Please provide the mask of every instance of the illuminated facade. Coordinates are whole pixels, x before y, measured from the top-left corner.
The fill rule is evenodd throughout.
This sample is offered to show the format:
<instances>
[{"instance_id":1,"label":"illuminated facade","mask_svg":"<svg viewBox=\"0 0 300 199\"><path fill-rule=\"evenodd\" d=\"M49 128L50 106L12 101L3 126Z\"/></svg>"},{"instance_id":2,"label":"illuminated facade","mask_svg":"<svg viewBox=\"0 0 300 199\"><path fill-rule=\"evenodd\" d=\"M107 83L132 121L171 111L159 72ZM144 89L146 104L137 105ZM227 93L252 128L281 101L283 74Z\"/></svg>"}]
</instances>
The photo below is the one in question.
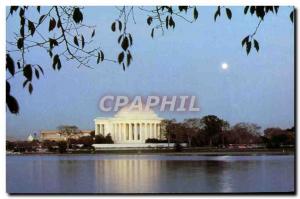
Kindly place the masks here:
<instances>
[{"instance_id":1,"label":"illuminated facade","mask_svg":"<svg viewBox=\"0 0 300 199\"><path fill-rule=\"evenodd\" d=\"M131 110L127 107L123 107L114 117L109 118L99 117L94 120L95 124L95 135L101 134L105 136L109 134L111 135L114 142L119 144L138 143L145 143L145 139L151 138L162 139L161 131L161 127L160 122L161 124L162 119L156 115L154 111L150 110L146 111L146 110L141 111L137 110Z\"/></svg>"}]
</instances>

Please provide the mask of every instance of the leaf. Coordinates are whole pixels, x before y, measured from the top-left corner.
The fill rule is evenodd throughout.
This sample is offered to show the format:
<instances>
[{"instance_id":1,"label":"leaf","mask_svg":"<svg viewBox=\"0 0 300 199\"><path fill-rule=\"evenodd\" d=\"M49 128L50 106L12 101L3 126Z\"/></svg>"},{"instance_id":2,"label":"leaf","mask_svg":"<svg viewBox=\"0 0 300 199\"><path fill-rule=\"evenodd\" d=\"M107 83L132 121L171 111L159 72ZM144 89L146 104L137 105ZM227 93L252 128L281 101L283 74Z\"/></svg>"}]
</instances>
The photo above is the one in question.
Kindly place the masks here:
<instances>
[{"instance_id":1,"label":"leaf","mask_svg":"<svg viewBox=\"0 0 300 199\"><path fill-rule=\"evenodd\" d=\"M198 16L198 12L195 6L193 14L194 15L194 19L197 20Z\"/></svg>"},{"instance_id":2,"label":"leaf","mask_svg":"<svg viewBox=\"0 0 300 199\"><path fill-rule=\"evenodd\" d=\"M91 36L93 38L95 35L95 29L94 29Z\"/></svg>"},{"instance_id":3,"label":"leaf","mask_svg":"<svg viewBox=\"0 0 300 199\"><path fill-rule=\"evenodd\" d=\"M13 77L15 73L15 67L13 59L11 58L9 54L6 54L6 68Z\"/></svg>"},{"instance_id":4,"label":"leaf","mask_svg":"<svg viewBox=\"0 0 300 199\"><path fill-rule=\"evenodd\" d=\"M228 8L226 8L226 13L228 18L231 19L232 17L232 13L230 9Z\"/></svg>"},{"instance_id":5,"label":"leaf","mask_svg":"<svg viewBox=\"0 0 300 199\"><path fill-rule=\"evenodd\" d=\"M61 20L59 19L57 23L57 28L61 28L62 26Z\"/></svg>"},{"instance_id":6,"label":"leaf","mask_svg":"<svg viewBox=\"0 0 300 199\"><path fill-rule=\"evenodd\" d=\"M264 6L256 6L256 16L261 18L263 20L265 15Z\"/></svg>"},{"instance_id":7,"label":"leaf","mask_svg":"<svg viewBox=\"0 0 300 199\"><path fill-rule=\"evenodd\" d=\"M39 24L41 24L45 18L46 16L47 15L42 15L39 19Z\"/></svg>"},{"instance_id":8,"label":"leaf","mask_svg":"<svg viewBox=\"0 0 300 199\"><path fill-rule=\"evenodd\" d=\"M24 67L23 72L23 76L30 81L32 80L32 68L30 64L28 64Z\"/></svg>"},{"instance_id":9,"label":"leaf","mask_svg":"<svg viewBox=\"0 0 300 199\"><path fill-rule=\"evenodd\" d=\"M245 16L246 15L248 11L249 7L250 6L245 6L244 11Z\"/></svg>"},{"instance_id":10,"label":"leaf","mask_svg":"<svg viewBox=\"0 0 300 199\"><path fill-rule=\"evenodd\" d=\"M249 35L245 37L242 41L242 45L243 47L246 43L246 41L247 43L249 39Z\"/></svg>"},{"instance_id":11,"label":"leaf","mask_svg":"<svg viewBox=\"0 0 300 199\"><path fill-rule=\"evenodd\" d=\"M100 52L98 52L97 63L98 65L100 63L100 59L101 57Z\"/></svg>"},{"instance_id":12,"label":"leaf","mask_svg":"<svg viewBox=\"0 0 300 199\"><path fill-rule=\"evenodd\" d=\"M151 35L152 39L154 36L154 28L152 28Z\"/></svg>"},{"instance_id":13,"label":"leaf","mask_svg":"<svg viewBox=\"0 0 300 199\"><path fill-rule=\"evenodd\" d=\"M57 69L60 70L61 66L61 64L60 59L58 54L56 54L53 58L53 62L52 66L54 70L56 69L56 65L57 65Z\"/></svg>"},{"instance_id":14,"label":"leaf","mask_svg":"<svg viewBox=\"0 0 300 199\"><path fill-rule=\"evenodd\" d=\"M130 51L127 55L127 66L129 66L131 62L132 58Z\"/></svg>"},{"instance_id":15,"label":"leaf","mask_svg":"<svg viewBox=\"0 0 300 199\"><path fill-rule=\"evenodd\" d=\"M293 24L294 21L294 9L290 14L290 19Z\"/></svg>"},{"instance_id":16,"label":"leaf","mask_svg":"<svg viewBox=\"0 0 300 199\"><path fill-rule=\"evenodd\" d=\"M186 13L188 9L188 6L179 6L178 8L180 12L184 10Z\"/></svg>"},{"instance_id":17,"label":"leaf","mask_svg":"<svg viewBox=\"0 0 300 199\"><path fill-rule=\"evenodd\" d=\"M279 6L274 6L275 12L277 15L279 8Z\"/></svg>"},{"instance_id":18,"label":"leaf","mask_svg":"<svg viewBox=\"0 0 300 199\"><path fill-rule=\"evenodd\" d=\"M122 49L126 51L129 45L128 39L129 38L125 37L122 42L121 47L124 48Z\"/></svg>"},{"instance_id":19,"label":"leaf","mask_svg":"<svg viewBox=\"0 0 300 199\"><path fill-rule=\"evenodd\" d=\"M129 37L130 47L133 43L133 40L131 35L130 33L128 37Z\"/></svg>"},{"instance_id":20,"label":"leaf","mask_svg":"<svg viewBox=\"0 0 300 199\"><path fill-rule=\"evenodd\" d=\"M74 9L73 16L73 20L77 23L79 23L83 21L83 17L82 13L78 7Z\"/></svg>"},{"instance_id":21,"label":"leaf","mask_svg":"<svg viewBox=\"0 0 300 199\"><path fill-rule=\"evenodd\" d=\"M169 22L170 26L174 27L173 28L174 30L175 26L175 23L172 17L170 17Z\"/></svg>"},{"instance_id":22,"label":"leaf","mask_svg":"<svg viewBox=\"0 0 300 199\"><path fill-rule=\"evenodd\" d=\"M121 52L118 56L118 63L121 64L124 58L124 52Z\"/></svg>"},{"instance_id":23,"label":"leaf","mask_svg":"<svg viewBox=\"0 0 300 199\"><path fill-rule=\"evenodd\" d=\"M74 35L74 44L78 46L79 46L78 40L76 35L75 37Z\"/></svg>"},{"instance_id":24,"label":"leaf","mask_svg":"<svg viewBox=\"0 0 300 199\"><path fill-rule=\"evenodd\" d=\"M81 34L81 38L82 50L84 48L85 44L84 36L82 35Z\"/></svg>"},{"instance_id":25,"label":"leaf","mask_svg":"<svg viewBox=\"0 0 300 199\"><path fill-rule=\"evenodd\" d=\"M37 6L37 10L40 14L40 6Z\"/></svg>"},{"instance_id":26,"label":"leaf","mask_svg":"<svg viewBox=\"0 0 300 199\"><path fill-rule=\"evenodd\" d=\"M220 10L220 6L218 6L217 11L215 13L214 17L214 21L216 21L218 15L219 17L221 15Z\"/></svg>"},{"instance_id":27,"label":"leaf","mask_svg":"<svg viewBox=\"0 0 300 199\"><path fill-rule=\"evenodd\" d=\"M250 8L250 12L252 16L253 15L256 9L255 6L251 6Z\"/></svg>"},{"instance_id":28,"label":"leaf","mask_svg":"<svg viewBox=\"0 0 300 199\"><path fill-rule=\"evenodd\" d=\"M114 33L115 31L116 25L114 21L111 26L111 29Z\"/></svg>"},{"instance_id":29,"label":"leaf","mask_svg":"<svg viewBox=\"0 0 300 199\"><path fill-rule=\"evenodd\" d=\"M24 44L24 38L19 38L17 42L17 45L18 49L22 49Z\"/></svg>"},{"instance_id":30,"label":"leaf","mask_svg":"<svg viewBox=\"0 0 300 199\"><path fill-rule=\"evenodd\" d=\"M250 52L251 48L251 42L247 42L246 44L246 48L247 56Z\"/></svg>"},{"instance_id":31,"label":"leaf","mask_svg":"<svg viewBox=\"0 0 300 199\"><path fill-rule=\"evenodd\" d=\"M22 7L19 12L19 15L22 19L24 16L25 11Z\"/></svg>"},{"instance_id":32,"label":"leaf","mask_svg":"<svg viewBox=\"0 0 300 199\"><path fill-rule=\"evenodd\" d=\"M258 44L257 40L254 39L254 46L256 49L258 53L259 50L259 42Z\"/></svg>"},{"instance_id":33,"label":"leaf","mask_svg":"<svg viewBox=\"0 0 300 199\"><path fill-rule=\"evenodd\" d=\"M53 18L52 18L49 23L49 27L48 31L50 32L51 31L55 28L56 24L56 20Z\"/></svg>"},{"instance_id":34,"label":"leaf","mask_svg":"<svg viewBox=\"0 0 300 199\"><path fill-rule=\"evenodd\" d=\"M49 54L52 59L53 54L51 50L49 50Z\"/></svg>"},{"instance_id":35,"label":"leaf","mask_svg":"<svg viewBox=\"0 0 300 199\"><path fill-rule=\"evenodd\" d=\"M56 39L49 38L49 41L50 49L53 49L54 46L58 46L58 43ZM51 53L50 56L52 57Z\"/></svg>"},{"instance_id":36,"label":"leaf","mask_svg":"<svg viewBox=\"0 0 300 199\"><path fill-rule=\"evenodd\" d=\"M6 96L10 94L10 84L7 80L6 83Z\"/></svg>"},{"instance_id":37,"label":"leaf","mask_svg":"<svg viewBox=\"0 0 300 199\"><path fill-rule=\"evenodd\" d=\"M18 7L19 6L11 6L10 9L10 13L12 16L13 12L17 11Z\"/></svg>"},{"instance_id":38,"label":"leaf","mask_svg":"<svg viewBox=\"0 0 300 199\"><path fill-rule=\"evenodd\" d=\"M169 22L169 16L167 16L165 21L166 23L166 27L168 30Z\"/></svg>"},{"instance_id":39,"label":"leaf","mask_svg":"<svg viewBox=\"0 0 300 199\"><path fill-rule=\"evenodd\" d=\"M39 72L35 67L35 74L37 79L39 79Z\"/></svg>"},{"instance_id":40,"label":"leaf","mask_svg":"<svg viewBox=\"0 0 300 199\"><path fill-rule=\"evenodd\" d=\"M121 21L118 20L119 31L123 30L122 29L122 25Z\"/></svg>"},{"instance_id":41,"label":"leaf","mask_svg":"<svg viewBox=\"0 0 300 199\"><path fill-rule=\"evenodd\" d=\"M28 88L30 94L32 94L33 88L32 84L30 82Z\"/></svg>"},{"instance_id":42,"label":"leaf","mask_svg":"<svg viewBox=\"0 0 300 199\"><path fill-rule=\"evenodd\" d=\"M118 42L119 44L123 36L123 34L121 34L118 38Z\"/></svg>"},{"instance_id":43,"label":"leaf","mask_svg":"<svg viewBox=\"0 0 300 199\"><path fill-rule=\"evenodd\" d=\"M102 50L100 50L101 60L102 62L104 59L104 54Z\"/></svg>"},{"instance_id":44,"label":"leaf","mask_svg":"<svg viewBox=\"0 0 300 199\"><path fill-rule=\"evenodd\" d=\"M10 112L14 114L20 113L19 112L19 106L17 101L13 96L9 95L7 95L6 98L6 105L7 105Z\"/></svg>"},{"instance_id":45,"label":"leaf","mask_svg":"<svg viewBox=\"0 0 300 199\"><path fill-rule=\"evenodd\" d=\"M44 72L41 66L39 65L37 65L41 73L44 75Z\"/></svg>"},{"instance_id":46,"label":"leaf","mask_svg":"<svg viewBox=\"0 0 300 199\"><path fill-rule=\"evenodd\" d=\"M20 32L21 37L24 38L25 31L24 30L24 25L21 25Z\"/></svg>"},{"instance_id":47,"label":"leaf","mask_svg":"<svg viewBox=\"0 0 300 199\"><path fill-rule=\"evenodd\" d=\"M147 24L150 25L151 25L153 19L150 15L147 19Z\"/></svg>"},{"instance_id":48,"label":"leaf","mask_svg":"<svg viewBox=\"0 0 300 199\"><path fill-rule=\"evenodd\" d=\"M32 37L33 35L34 34L36 29L34 23L32 21L28 20L28 29L30 30L31 34Z\"/></svg>"},{"instance_id":49,"label":"leaf","mask_svg":"<svg viewBox=\"0 0 300 199\"><path fill-rule=\"evenodd\" d=\"M25 88L27 83L30 81L27 79L23 82L23 88Z\"/></svg>"}]
</instances>

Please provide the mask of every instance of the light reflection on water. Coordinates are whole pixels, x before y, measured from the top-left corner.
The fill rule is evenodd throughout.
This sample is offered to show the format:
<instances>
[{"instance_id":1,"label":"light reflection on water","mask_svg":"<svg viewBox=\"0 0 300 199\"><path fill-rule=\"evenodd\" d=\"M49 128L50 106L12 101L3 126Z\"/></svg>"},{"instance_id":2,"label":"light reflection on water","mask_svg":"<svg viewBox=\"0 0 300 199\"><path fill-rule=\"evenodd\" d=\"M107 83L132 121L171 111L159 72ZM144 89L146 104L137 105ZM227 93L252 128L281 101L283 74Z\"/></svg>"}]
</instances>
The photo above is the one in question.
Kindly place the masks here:
<instances>
[{"instance_id":1,"label":"light reflection on water","mask_svg":"<svg viewBox=\"0 0 300 199\"><path fill-rule=\"evenodd\" d=\"M36 156L7 156L7 192L12 193L179 193L190 192L194 193L217 192L288 192L294 190L294 156L220 156L207 156L187 155L183 156L167 155L58 155Z\"/></svg>"}]
</instances>

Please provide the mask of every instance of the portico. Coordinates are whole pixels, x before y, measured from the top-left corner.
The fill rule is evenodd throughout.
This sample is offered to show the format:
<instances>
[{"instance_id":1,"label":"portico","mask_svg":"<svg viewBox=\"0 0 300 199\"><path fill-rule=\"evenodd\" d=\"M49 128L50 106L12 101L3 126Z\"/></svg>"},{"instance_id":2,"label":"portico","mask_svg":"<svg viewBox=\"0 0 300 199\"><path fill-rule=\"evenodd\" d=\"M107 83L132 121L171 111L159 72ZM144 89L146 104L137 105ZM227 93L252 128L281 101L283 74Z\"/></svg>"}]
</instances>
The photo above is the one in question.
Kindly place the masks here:
<instances>
[{"instance_id":1,"label":"portico","mask_svg":"<svg viewBox=\"0 0 300 199\"><path fill-rule=\"evenodd\" d=\"M161 122L162 118L160 118L151 110L146 111L130 110L130 112L126 106L118 112L114 117L108 118L99 117L95 119L95 133L96 135L100 134L104 136L110 134L115 143L145 143L145 139L151 138L162 139L161 130Z\"/></svg>"}]
</instances>

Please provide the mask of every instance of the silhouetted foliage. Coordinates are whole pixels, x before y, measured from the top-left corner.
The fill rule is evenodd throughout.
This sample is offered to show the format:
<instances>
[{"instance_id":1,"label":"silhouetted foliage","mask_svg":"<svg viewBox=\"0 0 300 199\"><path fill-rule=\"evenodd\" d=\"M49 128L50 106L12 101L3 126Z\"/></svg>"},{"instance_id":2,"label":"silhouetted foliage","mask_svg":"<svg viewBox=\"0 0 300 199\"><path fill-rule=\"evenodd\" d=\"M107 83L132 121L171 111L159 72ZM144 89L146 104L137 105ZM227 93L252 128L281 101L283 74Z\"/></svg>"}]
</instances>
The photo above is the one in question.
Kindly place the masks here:
<instances>
[{"instance_id":1,"label":"silhouetted foliage","mask_svg":"<svg viewBox=\"0 0 300 199\"><path fill-rule=\"evenodd\" d=\"M283 130L279 128L268 128L264 130L264 140L268 148L278 148L282 146L289 145L294 146L295 144L295 132L291 130L295 128L293 128L285 130Z\"/></svg>"},{"instance_id":2,"label":"silhouetted foliage","mask_svg":"<svg viewBox=\"0 0 300 199\"><path fill-rule=\"evenodd\" d=\"M30 142L28 141L19 141L13 142L7 141L6 144L6 150L8 150L16 152L33 152L37 151L37 149L39 146L39 142L37 141Z\"/></svg>"},{"instance_id":3,"label":"silhouetted foliage","mask_svg":"<svg viewBox=\"0 0 300 199\"><path fill-rule=\"evenodd\" d=\"M203 131L206 133L209 138L209 145L212 146L213 144L213 139L214 139L225 130L229 128L229 124L228 122L221 119L214 115L207 115L209 116L205 116L201 119L201 123Z\"/></svg>"},{"instance_id":4,"label":"silhouetted foliage","mask_svg":"<svg viewBox=\"0 0 300 199\"><path fill-rule=\"evenodd\" d=\"M99 134L95 136L95 143L98 144L112 144L114 143L110 134L108 134L104 137L103 135Z\"/></svg>"},{"instance_id":5,"label":"silhouetted foliage","mask_svg":"<svg viewBox=\"0 0 300 199\"><path fill-rule=\"evenodd\" d=\"M59 141L61 142L58 142L58 149L59 153L65 153L67 150L67 142L63 141Z\"/></svg>"},{"instance_id":6,"label":"silhouetted foliage","mask_svg":"<svg viewBox=\"0 0 300 199\"><path fill-rule=\"evenodd\" d=\"M174 146L174 150L177 152L182 152L183 150L183 149L182 145L178 142L176 142Z\"/></svg>"},{"instance_id":7,"label":"silhouetted foliage","mask_svg":"<svg viewBox=\"0 0 300 199\"><path fill-rule=\"evenodd\" d=\"M53 152L57 149L55 148L58 148L58 143L54 141L53 141L46 140L42 142L42 146L43 148L47 148L49 150L47 151Z\"/></svg>"},{"instance_id":8,"label":"silhouetted foliage","mask_svg":"<svg viewBox=\"0 0 300 199\"><path fill-rule=\"evenodd\" d=\"M82 136L84 137L80 137L77 141L77 144L81 144L85 147L91 147L94 143L94 141L92 137L90 136Z\"/></svg>"},{"instance_id":9,"label":"silhouetted foliage","mask_svg":"<svg viewBox=\"0 0 300 199\"><path fill-rule=\"evenodd\" d=\"M6 68L7 72L6 85L6 104L9 111L14 114L19 113L19 104L17 100L11 93L9 80L16 77L17 74L22 74L25 79L22 86L27 88L31 95L33 91L33 79L39 79L44 72L42 69L48 65L42 66L25 59L25 55L32 50L40 48L48 54L53 70L59 71L63 66L63 62L72 62L78 67L82 66L92 68L91 60L94 59L97 64L107 61L113 62L119 64L124 71L133 61L133 55L131 51L133 43L133 35L128 31L127 24L131 19L135 24L134 9L148 14L145 22L150 28L150 35L153 39L156 31L160 31L163 35L166 30L175 29L177 20L179 19L189 23L194 23L199 17L199 13L196 6L159 6L145 7L141 6L117 7L120 16L112 22L111 29L117 35L117 41L120 50L113 59L106 58L104 51L101 47L93 47L91 44L96 33L94 26L84 24L84 7L73 6L54 6L50 7L32 6L11 6L8 14L7 21L11 17L17 18L19 23L19 28L14 41L7 41L6 58ZM259 22L253 33L246 36L242 41L242 47L245 47L247 55L253 46L258 53L260 48L259 43L255 38L257 32L266 15L278 13L279 6L244 6L244 15L250 15L259 19ZM230 8L223 6L218 6L214 16L215 22L224 12L230 21L234 16ZM41 36L39 32L46 24L48 33ZM289 16L291 22L294 22L294 8L291 8L291 12ZM34 19L29 15L34 12L37 12L38 18Z\"/></svg>"},{"instance_id":10,"label":"silhouetted foliage","mask_svg":"<svg viewBox=\"0 0 300 199\"><path fill-rule=\"evenodd\" d=\"M61 125L56 128L59 130L59 134L64 137L66 138L67 149L71 148L70 147L70 139L75 135L79 133L80 131L78 127L74 125Z\"/></svg>"}]
</instances>

